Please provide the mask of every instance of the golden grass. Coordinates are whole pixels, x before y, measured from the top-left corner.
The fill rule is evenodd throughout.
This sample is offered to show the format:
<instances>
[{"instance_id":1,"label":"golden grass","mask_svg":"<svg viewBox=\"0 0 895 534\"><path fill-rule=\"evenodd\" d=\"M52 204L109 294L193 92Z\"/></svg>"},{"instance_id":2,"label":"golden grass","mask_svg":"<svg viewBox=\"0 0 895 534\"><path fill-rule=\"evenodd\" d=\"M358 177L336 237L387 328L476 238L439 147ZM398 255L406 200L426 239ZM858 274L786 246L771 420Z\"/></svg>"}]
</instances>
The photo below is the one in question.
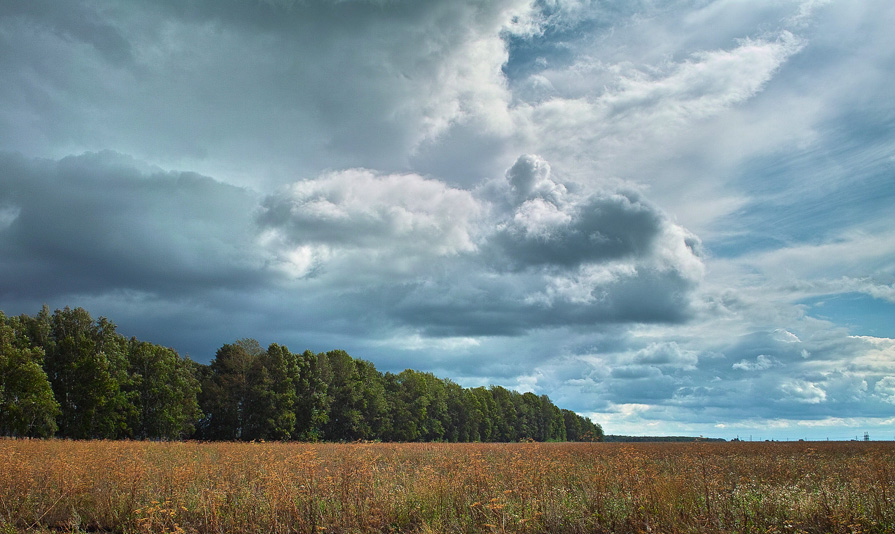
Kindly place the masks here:
<instances>
[{"instance_id":1,"label":"golden grass","mask_svg":"<svg viewBox=\"0 0 895 534\"><path fill-rule=\"evenodd\" d=\"M0 440L0 533L55 530L76 531L235 533L460 532L464 533L525 532L585 533L596 532L895 532L895 443L503 444L368 444L99 442Z\"/></svg>"}]
</instances>

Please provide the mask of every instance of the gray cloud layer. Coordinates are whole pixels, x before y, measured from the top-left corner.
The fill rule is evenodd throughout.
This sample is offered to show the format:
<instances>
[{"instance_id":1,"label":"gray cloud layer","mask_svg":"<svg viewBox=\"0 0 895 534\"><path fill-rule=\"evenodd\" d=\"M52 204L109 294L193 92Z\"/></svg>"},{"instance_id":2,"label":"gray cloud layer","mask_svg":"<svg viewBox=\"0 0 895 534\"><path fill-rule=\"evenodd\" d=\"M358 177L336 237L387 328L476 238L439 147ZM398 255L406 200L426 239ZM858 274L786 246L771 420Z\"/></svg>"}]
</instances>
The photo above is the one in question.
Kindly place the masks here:
<instances>
[{"instance_id":1,"label":"gray cloud layer","mask_svg":"<svg viewBox=\"0 0 895 534\"><path fill-rule=\"evenodd\" d=\"M168 294L221 286L251 287L259 282L260 259L251 255L252 230L250 225L253 196L246 191L195 174L138 169L133 161L114 153L86 154L57 161L28 159L19 155L0 153L0 202L11 215L0 232L0 250L3 256L0 294L5 298L50 298L60 294L101 293L118 289L131 289Z\"/></svg>"},{"instance_id":2,"label":"gray cloud layer","mask_svg":"<svg viewBox=\"0 0 895 534\"><path fill-rule=\"evenodd\" d=\"M333 302L333 306L376 308L383 316L437 335L499 335L567 324L589 325L607 321L676 321L686 317L689 291L699 282L701 260L691 255L682 230L670 223L660 211L630 194L608 192L579 198L563 198L553 204L536 195L550 213L543 219L529 209L530 199L505 212L469 192L415 175L378 175L358 168L300 182L265 197L197 175L140 168L138 163L111 152L48 161L7 154L0 159L3 192L0 201L9 215L0 236L0 246L5 254L3 295L49 298L63 292L71 295L131 290L163 295L204 288L240 291L279 287L301 300L305 292L326 283L363 302ZM516 163L504 189L512 200ZM684 260L663 254L667 250L683 251ZM528 156L519 159L548 166L542 159Z\"/></svg>"},{"instance_id":3,"label":"gray cloud layer","mask_svg":"<svg viewBox=\"0 0 895 534\"><path fill-rule=\"evenodd\" d=\"M58 10L52 2L14 3L0 10L4 28L0 66L8 75L2 95L18 117L0 118L0 135L11 140L6 149L51 151L62 146L75 151L113 149L169 165L183 162L232 179L258 180L245 174L261 170L282 184L293 171L316 173L337 161L340 165L391 168L406 166L407 153L426 139L442 134L452 123L485 116L482 126L500 128L491 115L503 108L506 92L496 74L507 57L498 32L511 13L525 9L520 1L466 2L311 2L307 3L215 2L125 3L102 7L77 3ZM22 115L40 118L25 125Z\"/></svg>"}]
</instances>

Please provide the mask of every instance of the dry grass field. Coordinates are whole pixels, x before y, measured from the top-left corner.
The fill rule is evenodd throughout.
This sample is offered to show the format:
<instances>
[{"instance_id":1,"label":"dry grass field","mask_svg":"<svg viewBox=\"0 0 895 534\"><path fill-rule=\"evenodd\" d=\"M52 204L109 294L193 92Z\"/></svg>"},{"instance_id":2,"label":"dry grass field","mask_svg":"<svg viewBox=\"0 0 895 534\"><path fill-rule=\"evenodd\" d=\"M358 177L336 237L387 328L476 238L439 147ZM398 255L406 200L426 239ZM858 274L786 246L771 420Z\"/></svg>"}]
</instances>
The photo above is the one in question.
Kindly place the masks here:
<instances>
[{"instance_id":1,"label":"dry grass field","mask_svg":"<svg viewBox=\"0 0 895 534\"><path fill-rule=\"evenodd\" d=\"M240 533L457 532L589 533L594 532L842 532L895 532L895 444L889 443L493 444L354 444L28 441L0 439L0 533L68 531Z\"/></svg>"}]
</instances>

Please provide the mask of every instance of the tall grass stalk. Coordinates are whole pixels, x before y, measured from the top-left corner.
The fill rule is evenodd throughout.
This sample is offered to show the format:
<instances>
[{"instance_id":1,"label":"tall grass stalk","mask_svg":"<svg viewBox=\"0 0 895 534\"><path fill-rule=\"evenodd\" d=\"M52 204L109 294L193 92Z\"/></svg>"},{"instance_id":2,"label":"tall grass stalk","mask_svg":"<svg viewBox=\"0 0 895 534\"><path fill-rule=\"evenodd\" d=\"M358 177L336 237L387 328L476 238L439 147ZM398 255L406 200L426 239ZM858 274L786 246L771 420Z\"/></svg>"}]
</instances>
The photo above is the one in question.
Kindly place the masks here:
<instances>
[{"instance_id":1,"label":"tall grass stalk","mask_svg":"<svg viewBox=\"0 0 895 534\"><path fill-rule=\"evenodd\" d=\"M895 443L503 444L355 444L31 441L0 439L0 532L65 531L256 533L455 532L459 533L740 532L876 533L895 532Z\"/></svg>"}]
</instances>

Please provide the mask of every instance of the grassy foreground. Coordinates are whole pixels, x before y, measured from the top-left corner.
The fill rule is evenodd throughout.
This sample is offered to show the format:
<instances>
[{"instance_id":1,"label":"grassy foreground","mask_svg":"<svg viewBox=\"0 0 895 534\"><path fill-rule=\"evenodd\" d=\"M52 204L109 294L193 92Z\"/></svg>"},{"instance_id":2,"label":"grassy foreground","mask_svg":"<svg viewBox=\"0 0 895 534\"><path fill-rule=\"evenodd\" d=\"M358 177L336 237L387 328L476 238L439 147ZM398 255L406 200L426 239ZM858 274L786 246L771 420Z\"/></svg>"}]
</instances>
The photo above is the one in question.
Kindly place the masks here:
<instances>
[{"instance_id":1,"label":"grassy foreground","mask_svg":"<svg viewBox=\"0 0 895 534\"><path fill-rule=\"evenodd\" d=\"M502 444L367 444L94 442L18 440L0 440L0 533L49 530L80 531L237 533L276 532L552 532L557 533L612 532L895 532L895 443Z\"/></svg>"}]
</instances>

